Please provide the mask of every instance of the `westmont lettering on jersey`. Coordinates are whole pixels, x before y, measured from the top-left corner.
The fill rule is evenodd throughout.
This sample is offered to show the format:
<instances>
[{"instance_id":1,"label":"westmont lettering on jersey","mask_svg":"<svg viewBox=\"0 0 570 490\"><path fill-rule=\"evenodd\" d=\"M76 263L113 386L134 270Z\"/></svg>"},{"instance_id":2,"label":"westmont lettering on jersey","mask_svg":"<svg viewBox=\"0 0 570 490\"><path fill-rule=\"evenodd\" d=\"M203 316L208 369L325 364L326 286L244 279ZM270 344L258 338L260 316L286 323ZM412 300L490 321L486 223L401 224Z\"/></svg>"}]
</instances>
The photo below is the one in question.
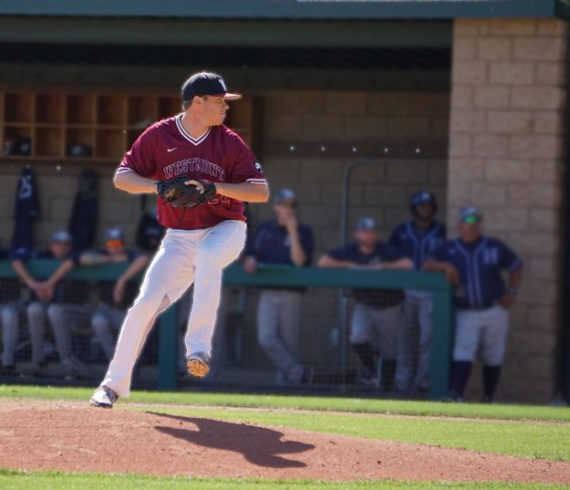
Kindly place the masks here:
<instances>
[{"instance_id":1,"label":"westmont lettering on jersey","mask_svg":"<svg viewBox=\"0 0 570 490\"><path fill-rule=\"evenodd\" d=\"M168 179L195 172L208 175L213 179L221 182L225 182L225 173L222 167L210 161L199 158L192 158L178 161L171 164L164 168L164 173Z\"/></svg>"}]
</instances>

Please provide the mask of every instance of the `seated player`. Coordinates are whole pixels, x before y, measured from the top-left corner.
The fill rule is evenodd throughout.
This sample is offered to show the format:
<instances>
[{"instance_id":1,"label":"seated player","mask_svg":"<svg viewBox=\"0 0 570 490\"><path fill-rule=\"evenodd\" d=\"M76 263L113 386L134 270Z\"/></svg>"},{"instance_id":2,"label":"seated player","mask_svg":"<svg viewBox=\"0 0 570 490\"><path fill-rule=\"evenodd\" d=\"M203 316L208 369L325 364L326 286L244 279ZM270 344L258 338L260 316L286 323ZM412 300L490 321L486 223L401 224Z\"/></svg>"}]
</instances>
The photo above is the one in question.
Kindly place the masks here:
<instances>
[{"instance_id":1,"label":"seated player","mask_svg":"<svg viewBox=\"0 0 570 490\"><path fill-rule=\"evenodd\" d=\"M46 365L44 357L44 329L46 316L52 329L60 362L66 379L74 378L84 373L85 367L77 359L72 351L71 327L75 324L88 323L90 317L88 286L84 281L77 281L64 278L78 263L78 255L74 252L71 235L65 229L53 233L47 251L20 251L12 257L12 266L20 278L32 291L32 300L26 308L32 348L32 375L42 375ZM26 259L56 259L62 261L54 273L45 281L39 281L31 275L25 264Z\"/></svg>"},{"instance_id":2,"label":"seated player","mask_svg":"<svg viewBox=\"0 0 570 490\"><path fill-rule=\"evenodd\" d=\"M0 323L2 331L2 352L0 368L0 376L4 377L17 374L15 362L15 357L19 334L19 323L21 298L19 282L15 279L5 278L0 278ZM6 259L9 255L8 250L0 249L0 259Z\"/></svg>"},{"instance_id":3,"label":"seated player","mask_svg":"<svg viewBox=\"0 0 570 490\"><path fill-rule=\"evenodd\" d=\"M129 266L115 282L109 281L102 281L98 282L99 306L91 318L91 326L108 360L112 359L115 346L115 332L119 330L125 316L128 305L132 303L137 292L138 285L129 281L148 266L149 259L146 255L125 249L124 234L120 228L111 228L106 231L105 237L106 249L100 252L86 252L80 256L80 264L85 265L112 263L121 263L128 262Z\"/></svg>"}]
</instances>

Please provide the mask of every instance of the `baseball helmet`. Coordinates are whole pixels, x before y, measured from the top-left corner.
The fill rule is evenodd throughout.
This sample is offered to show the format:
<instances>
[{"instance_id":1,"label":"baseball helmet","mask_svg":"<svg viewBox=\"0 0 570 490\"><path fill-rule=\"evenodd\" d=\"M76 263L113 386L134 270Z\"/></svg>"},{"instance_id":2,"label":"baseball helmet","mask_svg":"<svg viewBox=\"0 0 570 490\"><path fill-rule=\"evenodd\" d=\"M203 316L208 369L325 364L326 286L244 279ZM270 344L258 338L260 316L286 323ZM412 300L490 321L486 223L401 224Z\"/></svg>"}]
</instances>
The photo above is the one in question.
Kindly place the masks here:
<instances>
[{"instance_id":1,"label":"baseball helmet","mask_svg":"<svg viewBox=\"0 0 570 490\"><path fill-rule=\"evenodd\" d=\"M429 191L425 190L421 190L416 192L411 196L410 201L410 210L413 216L417 217L417 207L423 204L432 204L434 210L433 215L437 214L437 202L435 197L433 193Z\"/></svg>"}]
</instances>

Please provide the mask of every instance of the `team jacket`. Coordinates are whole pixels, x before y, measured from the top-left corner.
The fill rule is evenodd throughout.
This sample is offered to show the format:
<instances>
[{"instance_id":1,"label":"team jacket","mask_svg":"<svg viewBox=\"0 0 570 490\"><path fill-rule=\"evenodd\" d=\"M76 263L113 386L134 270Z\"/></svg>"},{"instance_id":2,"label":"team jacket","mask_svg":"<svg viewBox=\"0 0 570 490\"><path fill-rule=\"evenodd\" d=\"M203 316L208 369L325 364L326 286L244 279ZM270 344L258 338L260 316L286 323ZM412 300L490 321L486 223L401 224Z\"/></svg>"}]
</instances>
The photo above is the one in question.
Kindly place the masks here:
<instances>
[{"instance_id":1,"label":"team jacket","mask_svg":"<svg viewBox=\"0 0 570 490\"><path fill-rule=\"evenodd\" d=\"M456 305L460 308L479 309L492 307L505 292L505 285L501 274L503 270L513 270L522 265L521 259L507 246L499 240L482 235L477 241L469 244L457 239L448 241L435 251L433 258L439 261L448 262L454 265L459 272L460 280L460 286L455 297Z\"/></svg>"}]
</instances>

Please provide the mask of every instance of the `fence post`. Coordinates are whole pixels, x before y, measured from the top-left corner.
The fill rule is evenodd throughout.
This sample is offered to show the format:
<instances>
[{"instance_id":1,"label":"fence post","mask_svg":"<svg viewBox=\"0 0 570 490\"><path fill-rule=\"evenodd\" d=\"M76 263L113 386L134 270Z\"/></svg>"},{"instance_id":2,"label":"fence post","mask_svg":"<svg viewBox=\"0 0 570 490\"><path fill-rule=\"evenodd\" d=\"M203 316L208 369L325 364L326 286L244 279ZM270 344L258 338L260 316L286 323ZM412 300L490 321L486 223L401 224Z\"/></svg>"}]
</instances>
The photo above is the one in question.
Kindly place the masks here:
<instances>
[{"instance_id":1,"label":"fence post","mask_svg":"<svg viewBox=\"0 0 570 490\"><path fill-rule=\"evenodd\" d=\"M159 317L159 339L158 362L158 379L157 388L160 390L168 390L172 391L177 389L177 369L178 347L178 303L175 303Z\"/></svg>"},{"instance_id":2,"label":"fence post","mask_svg":"<svg viewBox=\"0 0 570 490\"><path fill-rule=\"evenodd\" d=\"M441 399L448 394L453 332L453 314L451 300L451 293L450 289L437 289L432 291L433 304L431 358L430 356L430 397L433 399Z\"/></svg>"}]
</instances>

